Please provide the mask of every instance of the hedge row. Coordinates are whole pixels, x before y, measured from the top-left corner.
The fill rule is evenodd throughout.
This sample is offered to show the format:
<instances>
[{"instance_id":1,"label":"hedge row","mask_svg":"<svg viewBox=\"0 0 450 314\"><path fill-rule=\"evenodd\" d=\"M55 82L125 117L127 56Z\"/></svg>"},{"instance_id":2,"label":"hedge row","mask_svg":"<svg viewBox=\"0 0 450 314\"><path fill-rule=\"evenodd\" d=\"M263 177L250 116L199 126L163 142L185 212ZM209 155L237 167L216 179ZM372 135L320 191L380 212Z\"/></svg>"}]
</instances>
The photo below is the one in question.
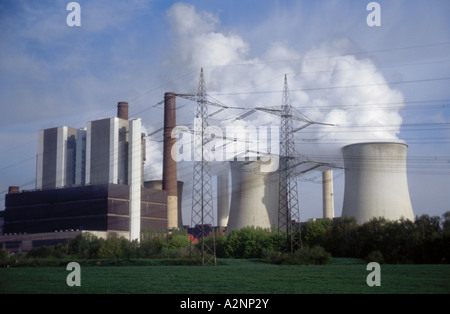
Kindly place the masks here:
<instances>
[{"instance_id":1,"label":"hedge row","mask_svg":"<svg viewBox=\"0 0 450 314\"><path fill-rule=\"evenodd\" d=\"M450 212L446 212L442 218L425 215L418 217L413 221L408 220L390 221L383 218L375 218L361 225L356 224L355 220L351 218L341 218L333 220L326 219L306 222L302 229L302 239L311 246L319 245L336 257L346 257L365 258L369 260L388 263L450 263Z\"/></svg>"},{"instance_id":2,"label":"hedge row","mask_svg":"<svg viewBox=\"0 0 450 314\"><path fill-rule=\"evenodd\" d=\"M226 236L208 237L204 240L210 248L214 242L217 258L260 258L267 262L282 264L321 264L329 262L331 256L342 257L365 258L370 261L393 263L450 263L450 212L446 212L442 219L425 215L416 218L414 222L409 220L389 221L382 218L373 219L365 224L359 225L352 218L324 219L309 221L301 225L301 241L295 241L304 244L293 254L288 254L286 235L258 228L249 227L231 231ZM86 259L180 258L197 257L199 253L198 246L191 243L185 229L169 234L146 233L140 243L122 238L103 239L87 234L75 238L53 247L42 247L33 249L26 254L26 258L52 258L63 259L67 258ZM8 263L8 255L0 251L0 264Z\"/></svg>"}]
</instances>

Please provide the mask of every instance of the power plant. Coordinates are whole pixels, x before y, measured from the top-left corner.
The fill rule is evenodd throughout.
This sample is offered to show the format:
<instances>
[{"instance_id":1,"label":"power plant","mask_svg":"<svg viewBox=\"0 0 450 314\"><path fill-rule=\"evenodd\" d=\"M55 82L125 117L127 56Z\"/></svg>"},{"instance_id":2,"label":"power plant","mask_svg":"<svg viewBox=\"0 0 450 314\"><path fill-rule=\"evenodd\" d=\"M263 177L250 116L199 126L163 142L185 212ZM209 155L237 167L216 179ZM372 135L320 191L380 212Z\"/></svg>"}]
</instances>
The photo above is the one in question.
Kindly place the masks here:
<instances>
[{"instance_id":1,"label":"power plant","mask_svg":"<svg viewBox=\"0 0 450 314\"><path fill-rule=\"evenodd\" d=\"M5 198L5 207L3 226L3 235L0 240L1 247L14 251L26 251L36 246L54 244L74 237L84 232L92 233L105 238L121 236L133 240L139 241L141 232L150 229L166 232L169 228L168 209L174 206L170 199L173 192L155 188L151 183L144 182L143 175L145 156L145 136L142 132L141 119L128 120L128 102L118 102L116 117L87 122L87 128L77 129L64 126L39 131L36 170L36 189L31 191L20 191L18 187L11 187ZM175 173L175 193L177 193L176 171ZM178 204L174 205L177 215Z\"/></svg>"},{"instance_id":2,"label":"power plant","mask_svg":"<svg viewBox=\"0 0 450 314\"><path fill-rule=\"evenodd\" d=\"M128 102L119 102L117 106L117 116L88 122L86 127L79 129L62 126L39 131L36 164L36 189L31 191L20 191L19 187L11 186L5 198L5 211L0 220L0 248L12 251L27 251L33 247L56 244L87 231L106 238L120 236L139 241L141 233L149 228L167 232L177 228L183 228L182 207L183 183L177 179L177 163L170 154L177 140L171 136L176 124L176 93L169 92L164 94L164 119L162 180L144 181L144 169L146 145L146 134L142 134L142 122L140 118L128 120ZM359 225L375 217L397 220L402 218L414 220L414 216L409 194L406 171L406 144L392 142L353 143L342 148L345 173L345 190L342 211L342 217L354 217ZM249 226L271 229L280 227L280 171L262 171L262 167L274 162L257 158L253 160L235 160L226 161L229 167L217 174L215 226L207 227L230 231ZM333 171L327 168L322 171L323 218L335 219L333 180Z\"/></svg>"}]
</instances>

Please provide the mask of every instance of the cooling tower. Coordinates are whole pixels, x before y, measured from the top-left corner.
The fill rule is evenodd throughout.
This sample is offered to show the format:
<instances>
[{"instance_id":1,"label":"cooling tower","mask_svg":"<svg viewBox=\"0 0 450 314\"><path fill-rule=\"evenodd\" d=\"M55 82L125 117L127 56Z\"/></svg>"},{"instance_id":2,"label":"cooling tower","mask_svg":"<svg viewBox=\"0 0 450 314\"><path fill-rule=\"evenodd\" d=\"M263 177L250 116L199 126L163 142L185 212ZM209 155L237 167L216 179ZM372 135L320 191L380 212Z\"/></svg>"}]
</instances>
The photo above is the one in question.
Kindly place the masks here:
<instances>
[{"instance_id":1,"label":"cooling tower","mask_svg":"<svg viewBox=\"0 0 450 314\"><path fill-rule=\"evenodd\" d=\"M222 227L226 227L228 223L229 213L230 202L229 201L229 170L227 169L217 174L217 211L218 221L217 225L222 228Z\"/></svg>"},{"instance_id":2,"label":"cooling tower","mask_svg":"<svg viewBox=\"0 0 450 314\"><path fill-rule=\"evenodd\" d=\"M278 199L279 177L278 172L261 172L261 168L265 163L261 161L231 161L232 192L227 230L230 231L248 226L260 227L266 229L276 227L278 216Z\"/></svg>"},{"instance_id":3,"label":"cooling tower","mask_svg":"<svg viewBox=\"0 0 450 314\"><path fill-rule=\"evenodd\" d=\"M350 217L354 217L359 224L364 223L374 217L383 217L390 220L396 220L402 218L413 220L414 216L409 193L406 170L406 155L407 145L400 143L360 143L346 146L342 148L345 168L345 189L342 216Z\"/></svg>"}]
</instances>

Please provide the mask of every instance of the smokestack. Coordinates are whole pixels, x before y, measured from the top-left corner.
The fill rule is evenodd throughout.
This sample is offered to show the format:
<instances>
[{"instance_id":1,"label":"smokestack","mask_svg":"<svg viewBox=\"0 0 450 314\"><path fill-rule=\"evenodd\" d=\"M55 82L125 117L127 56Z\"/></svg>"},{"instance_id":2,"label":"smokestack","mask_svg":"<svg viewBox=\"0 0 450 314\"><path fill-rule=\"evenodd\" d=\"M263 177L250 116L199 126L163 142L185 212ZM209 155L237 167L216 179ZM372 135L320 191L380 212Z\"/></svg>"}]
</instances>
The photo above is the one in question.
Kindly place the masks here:
<instances>
[{"instance_id":1,"label":"smokestack","mask_svg":"<svg viewBox=\"0 0 450 314\"><path fill-rule=\"evenodd\" d=\"M168 195L167 208L168 229L179 228L178 219L178 200L177 177L177 166L176 161L172 158L171 153L173 145L176 145L176 138L172 138L171 134L173 129L176 125L176 109L175 94L171 92L167 92L164 96L164 145L163 168L163 190L166 190Z\"/></svg>"},{"instance_id":2,"label":"smokestack","mask_svg":"<svg viewBox=\"0 0 450 314\"><path fill-rule=\"evenodd\" d=\"M129 107L128 102L119 102L117 106L117 117L126 120L128 120L129 116L128 113L128 109Z\"/></svg>"},{"instance_id":3,"label":"smokestack","mask_svg":"<svg viewBox=\"0 0 450 314\"><path fill-rule=\"evenodd\" d=\"M331 170L326 170L322 172L323 192L323 218L327 218L332 219L334 218L334 206L333 183L333 175Z\"/></svg>"},{"instance_id":4,"label":"smokestack","mask_svg":"<svg viewBox=\"0 0 450 314\"><path fill-rule=\"evenodd\" d=\"M130 241L136 240L140 242L141 222L141 205L142 167L142 150L141 143L142 137L141 128L142 124L141 119L130 120L129 131L128 162L128 184L130 188L129 205L130 237Z\"/></svg>"},{"instance_id":5,"label":"smokestack","mask_svg":"<svg viewBox=\"0 0 450 314\"><path fill-rule=\"evenodd\" d=\"M19 187L17 186L9 186L8 190L8 194L16 194L20 192L19 189Z\"/></svg>"}]
</instances>

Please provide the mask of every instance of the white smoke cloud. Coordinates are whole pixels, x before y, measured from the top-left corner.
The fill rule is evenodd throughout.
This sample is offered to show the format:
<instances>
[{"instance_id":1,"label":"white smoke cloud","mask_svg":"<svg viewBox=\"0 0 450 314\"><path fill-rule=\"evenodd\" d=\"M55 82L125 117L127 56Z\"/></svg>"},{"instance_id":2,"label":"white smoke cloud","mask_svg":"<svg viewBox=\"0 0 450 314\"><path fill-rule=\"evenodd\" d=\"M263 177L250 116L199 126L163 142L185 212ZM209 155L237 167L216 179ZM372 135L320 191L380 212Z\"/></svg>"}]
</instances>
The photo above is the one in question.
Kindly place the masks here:
<instances>
[{"instance_id":1,"label":"white smoke cloud","mask_svg":"<svg viewBox=\"0 0 450 314\"><path fill-rule=\"evenodd\" d=\"M251 44L237 33L221 30L220 19L211 13L198 11L192 4L177 3L168 10L167 15L171 28L172 47L163 68L160 80L173 83L168 88L177 93L197 93L200 68L204 69L207 93L215 99L230 107L244 107L250 109L257 107L279 107L282 101L284 78L287 73L291 104L295 108L294 114L319 122L335 124L336 126L311 125L295 134L297 152L312 159L338 165L342 163L340 148L347 144L366 141L397 141L402 119L398 112L382 109L381 104L396 104L401 108L403 100L402 94L390 88L372 60L354 53L360 49L345 37L326 41L306 51L298 51L287 42L268 42L266 50L258 55L251 51ZM264 125L280 126L280 117L259 111L240 120L234 119L249 110L228 109L210 118L210 124L219 126L223 129L230 124L252 125L258 127ZM188 209L191 203L192 175L193 163L181 161L178 165L178 179L185 182L183 203ZM177 124L192 127L195 115L195 103L177 98ZM154 155L156 150L162 153L162 144L153 143L148 147ZM214 174L225 168L222 163L216 163L213 169ZM161 168L149 169L145 173L160 174ZM209 106L209 113L216 111L217 107ZM294 128L302 125L299 121L294 121ZM190 216L185 212L184 222ZM155 163L150 160L147 164Z\"/></svg>"},{"instance_id":2,"label":"white smoke cloud","mask_svg":"<svg viewBox=\"0 0 450 314\"><path fill-rule=\"evenodd\" d=\"M167 14L172 28L173 51L168 62L179 73L185 73L203 67L205 71L206 88L208 93L228 106L252 108L256 107L279 106L281 103L284 74L287 74L292 106L297 109L294 113L299 115L303 113L313 121L335 124L337 126L311 126L296 133L297 150L305 155L311 155L321 159L340 154L339 150L343 145L356 142L379 141L397 141L402 119L397 110L382 109L388 104L396 104L400 110L404 95L388 86L384 77L377 69L373 61L366 57L358 57L358 48L346 37L324 42L306 52L297 51L284 42L272 42L260 57L250 57L250 44L237 34L221 31L219 18L207 12L197 12L194 6L189 4L177 3L169 9ZM257 113L246 117L246 123L257 126L269 123L279 126L279 117L265 113ZM243 113L244 111L227 110L214 117L222 127L233 122L232 117ZM173 87L179 90L196 92L198 80L192 80Z\"/></svg>"}]
</instances>

